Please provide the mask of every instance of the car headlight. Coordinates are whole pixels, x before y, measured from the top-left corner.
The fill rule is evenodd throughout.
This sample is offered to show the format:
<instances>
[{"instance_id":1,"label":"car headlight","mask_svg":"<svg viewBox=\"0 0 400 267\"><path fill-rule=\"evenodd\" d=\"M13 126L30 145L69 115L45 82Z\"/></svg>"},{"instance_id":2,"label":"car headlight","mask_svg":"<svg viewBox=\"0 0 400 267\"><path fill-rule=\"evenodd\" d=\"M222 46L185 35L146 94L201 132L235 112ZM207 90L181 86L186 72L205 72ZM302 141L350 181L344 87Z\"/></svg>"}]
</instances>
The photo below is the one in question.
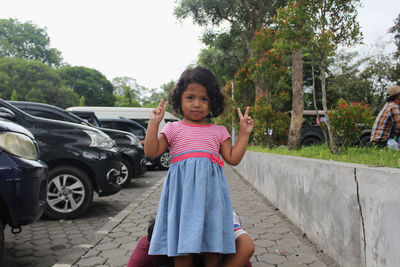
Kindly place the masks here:
<instances>
[{"instance_id":1,"label":"car headlight","mask_svg":"<svg viewBox=\"0 0 400 267\"><path fill-rule=\"evenodd\" d=\"M32 139L27 136L23 134L12 132L4 132L0 134L0 148L5 151L18 157L34 160L38 160L38 152L34 143Z\"/></svg>"},{"instance_id":2,"label":"car headlight","mask_svg":"<svg viewBox=\"0 0 400 267\"><path fill-rule=\"evenodd\" d=\"M91 147L95 147L108 148L106 149L113 148L115 145L115 141L111 139L108 135L102 132L91 131L89 130L84 130L85 133L88 134L91 139L91 143L90 145Z\"/></svg>"},{"instance_id":3,"label":"car headlight","mask_svg":"<svg viewBox=\"0 0 400 267\"><path fill-rule=\"evenodd\" d=\"M126 136L130 141L130 145L134 145L137 146L142 147L142 145L139 140L135 135L131 134L126 134Z\"/></svg>"}]
</instances>

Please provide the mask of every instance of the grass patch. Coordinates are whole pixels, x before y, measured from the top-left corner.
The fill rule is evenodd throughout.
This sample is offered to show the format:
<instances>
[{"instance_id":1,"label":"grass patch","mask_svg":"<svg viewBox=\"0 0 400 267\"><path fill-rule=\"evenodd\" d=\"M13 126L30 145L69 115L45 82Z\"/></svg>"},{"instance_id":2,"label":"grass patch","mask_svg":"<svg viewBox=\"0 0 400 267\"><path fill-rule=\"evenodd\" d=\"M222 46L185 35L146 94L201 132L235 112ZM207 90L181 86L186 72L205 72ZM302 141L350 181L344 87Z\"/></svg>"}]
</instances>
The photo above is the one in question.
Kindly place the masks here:
<instances>
[{"instance_id":1,"label":"grass patch","mask_svg":"<svg viewBox=\"0 0 400 267\"><path fill-rule=\"evenodd\" d=\"M342 162L364 164L373 167L386 167L399 168L400 151L396 151L387 149L378 149L374 147L351 147L346 149L340 148L338 154L332 154L328 148L324 145L316 145L312 146L304 147L300 150L295 151L289 150L284 146L272 148L264 148L256 146L250 146L247 148L251 151L270 153L275 154L295 156L336 161Z\"/></svg>"}]
</instances>

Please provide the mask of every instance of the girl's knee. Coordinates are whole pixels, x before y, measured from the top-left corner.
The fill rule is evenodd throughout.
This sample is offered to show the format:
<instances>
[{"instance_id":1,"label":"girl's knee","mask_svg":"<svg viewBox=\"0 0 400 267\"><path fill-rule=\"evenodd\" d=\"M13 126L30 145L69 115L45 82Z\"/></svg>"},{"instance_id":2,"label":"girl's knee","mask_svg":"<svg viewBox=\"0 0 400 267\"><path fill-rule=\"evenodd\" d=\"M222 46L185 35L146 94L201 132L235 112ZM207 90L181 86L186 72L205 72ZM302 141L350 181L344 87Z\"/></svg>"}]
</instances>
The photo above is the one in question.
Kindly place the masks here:
<instances>
[{"instance_id":1,"label":"girl's knee","mask_svg":"<svg viewBox=\"0 0 400 267\"><path fill-rule=\"evenodd\" d=\"M178 256L174 257L174 267L191 267L192 265L192 255L188 255L186 256Z\"/></svg>"},{"instance_id":2,"label":"girl's knee","mask_svg":"<svg viewBox=\"0 0 400 267\"><path fill-rule=\"evenodd\" d=\"M217 267L221 266L222 262L222 258L221 254L213 253L206 253L205 256L205 267Z\"/></svg>"}]
</instances>

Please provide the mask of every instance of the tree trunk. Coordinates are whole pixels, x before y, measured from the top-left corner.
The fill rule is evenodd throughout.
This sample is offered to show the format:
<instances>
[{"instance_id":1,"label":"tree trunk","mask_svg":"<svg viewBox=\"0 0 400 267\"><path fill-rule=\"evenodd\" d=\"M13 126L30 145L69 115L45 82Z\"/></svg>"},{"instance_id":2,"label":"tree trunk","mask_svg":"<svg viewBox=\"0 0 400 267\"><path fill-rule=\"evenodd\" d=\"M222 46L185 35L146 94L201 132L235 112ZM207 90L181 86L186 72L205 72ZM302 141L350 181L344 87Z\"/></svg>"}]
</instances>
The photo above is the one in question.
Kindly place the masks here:
<instances>
[{"instance_id":1,"label":"tree trunk","mask_svg":"<svg viewBox=\"0 0 400 267\"><path fill-rule=\"evenodd\" d=\"M290 127L288 139L288 148L291 150L296 150L301 148L301 139L302 127L304 104L303 77L302 50L298 49L292 51L292 111Z\"/></svg>"},{"instance_id":2,"label":"tree trunk","mask_svg":"<svg viewBox=\"0 0 400 267\"><path fill-rule=\"evenodd\" d=\"M313 96L313 100L314 108L316 112L317 120L319 123L320 127L322 130L324 136L324 140L327 147L330 147L329 143L328 136L326 129L323 127L322 126L322 121L321 119L318 111L319 111L317 104L316 91L316 87L315 68L315 61L314 56L315 55L311 54L312 64L312 80Z\"/></svg>"},{"instance_id":3,"label":"tree trunk","mask_svg":"<svg viewBox=\"0 0 400 267\"><path fill-rule=\"evenodd\" d=\"M328 110L327 106L326 93L326 89L325 70L325 64L324 55L322 55L321 58L321 84L323 96L322 101L324 111L325 115L327 128L328 130L329 138L331 146L331 152L334 154L338 153L337 152L337 148L334 135L333 136L333 131L331 127Z\"/></svg>"}]
</instances>

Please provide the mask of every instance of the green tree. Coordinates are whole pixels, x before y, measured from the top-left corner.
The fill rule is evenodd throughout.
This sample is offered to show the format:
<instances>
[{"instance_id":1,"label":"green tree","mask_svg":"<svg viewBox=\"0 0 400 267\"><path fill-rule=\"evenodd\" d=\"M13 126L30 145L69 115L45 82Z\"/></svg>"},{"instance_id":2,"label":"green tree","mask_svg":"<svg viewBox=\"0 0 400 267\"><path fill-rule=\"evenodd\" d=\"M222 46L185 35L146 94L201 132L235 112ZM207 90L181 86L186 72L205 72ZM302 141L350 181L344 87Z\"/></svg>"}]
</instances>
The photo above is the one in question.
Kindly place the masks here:
<instances>
[{"instance_id":1,"label":"green tree","mask_svg":"<svg viewBox=\"0 0 400 267\"><path fill-rule=\"evenodd\" d=\"M366 103L371 104L372 111L377 114L382 107L385 103L385 94L388 87L394 83L396 83L393 73L395 72L396 66L396 62L391 54L388 54L385 50L385 44L380 43L375 45L376 46L370 50L372 51L371 56L365 58L365 67L361 74L360 74L362 78L369 82L372 94L371 101Z\"/></svg>"},{"instance_id":2,"label":"green tree","mask_svg":"<svg viewBox=\"0 0 400 267\"><path fill-rule=\"evenodd\" d=\"M0 19L0 57L16 57L28 60L38 60L50 66L57 67L61 66L62 60L61 52L54 48L50 48L50 39L46 32L46 28L41 28L31 22L26 22L22 23L15 19L10 18L8 19Z\"/></svg>"},{"instance_id":3,"label":"green tree","mask_svg":"<svg viewBox=\"0 0 400 267\"><path fill-rule=\"evenodd\" d=\"M191 16L195 24L203 26L213 26L217 27L229 25L229 29L221 33L233 36L240 36L244 42L245 48L247 51L247 56L251 57L253 54L250 43L254 35L254 32L262 27L266 27L272 23L272 19L277 8L285 3L285 0L271 0L267 1L263 0L246 1L236 0L180 0L174 11L175 16L180 19L184 19ZM257 81L255 84L256 96L260 95L264 93L264 88L262 88L262 81ZM219 33L213 33L218 37Z\"/></svg>"},{"instance_id":4,"label":"green tree","mask_svg":"<svg viewBox=\"0 0 400 267\"><path fill-rule=\"evenodd\" d=\"M397 49L394 55L394 58L398 61L395 63L391 72L391 79L394 83L399 84L400 84L400 13L395 21L395 25L394 26L390 28L389 32L394 34L395 43L397 47Z\"/></svg>"},{"instance_id":5,"label":"green tree","mask_svg":"<svg viewBox=\"0 0 400 267\"><path fill-rule=\"evenodd\" d=\"M301 145L301 136L303 117L304 104L303 73L303 57L302 59L303 50L311 39L313 33L310 27L310 18L308 1L300 0L289 0L286 7L278 10L276 18L278 32L275 46L281 50L290 52L292 57L292 111L290 127L288 138L288 149L300 149Z\"/></svg>"},{"instance_id":6,"label":"green tree","mask_svg":"<svg viewBox=\"0 0 400 267\"><path fill-rule=\"evenodd\" d=\"M148 95L149 95L143 102L143 106L146 107L157 107L161 99L164 99L164 101L168 101L171 92L175 85L175 81L171 81L169 82L164 84L160 86L160 89L152 89L148 90ZM170 105L167 107L167 111L172 112L172 108Z\"/></svg>"},{"instance_id":7,"label":"green tree","mask_svg":"<svg viewBox=\"0 0 400 267\"><path fill-rule=\"evenodd\" d=\"M91 106L114 106L115 98L113 94L114 87L111 82L107 80L105 76L97 70L81 66L69 66L63 67L57 70L61 77L65 82L69 88L75 92L79 97L84 96L86 105Z\"/></svg>"},{"instance_id":8,"label":"green tree","mask_svg":"<svg viewBox=\"0 0 400 267\"><path fill-rule=\"evenodd\" d=\"M203 66L205 66L211 70L217 78L220 84L223 85L232 80L236 72L247 59L248 55L244 40L239 35L232 33L224 33L216 34L213 32L209 31L202 36L202 42L209 48L202 49L199 55L198 63Z\"/></svg>"},{"instance_id":9,"label":"green tree","mask_svg":"<svg viewBox=\"0 0 400 267\"><path fill-rule=\"evenodd\" d=\"M330 74L327 80L329 86L327 89L327 102L331 104L336 103L341 99L342 99L350 103L353 102L362 102L367 104L373 106L376 97L374 88L372 84L361 71L360 67L368 63L369 58L359 58L358 52L349 52L341 51L336 54L334 62L330 64ZM328 108L332 108L332 104L331 106Z\"/></svg>"},{"instance_id":10,"label":"green tree","mask_svg":"<svg viewBox=\"0 0 400 267\"><path fill-rule=\"evenodd\" d=\"M14 89L10 98L10 100L15 101L19 100L18 99L17 93L15 89Z\"/></svg>"},{"instance_id":11,"label":"green tree","mask_svg":"<svg viewBox=\"0 0 400 267\"><path fill-rule=\"evenodd\" d=\"M263 99L265 99L267 104L271 104L271 96L286 88L287 80L287 68L285 59L282 55L282 50L276 49L275 45L276 41L277 31L273 30L270 28L262 28L255 32L253 40L250 44L254 54L246 61L246 67L249 72L249 78L253 83L262 82L262 87L266 88ZM262 103L259 100L258 103Z\"/></svg>"},{"instance_id":12,"label":"green tree","mask_svg":"<svg viewBox=\"0 0 400 267\"><path fill-rule=\"evenodd\" d=\"M395 43L397 47L397 49L395 53L395 57L396 59L400 59L400 13L395 21L395 25L390 28L389 31L390 33L394 34Z\"/></svg>"},{"instance_id":13,"label":"green tree","mask_svg":"<svg viewBox=\"0 0 400 267\"><path fill-rule=\"evenodd\" d=\"M334 55L338 45L345 45L349 46L357 43L361 41L362 36L357 18L357 8L359 4L360 0L354 0L350 1L346 0L336 0L334 1L312 1L308 2L310 11L310 26L313 32L313 39L309 44L313 55L319 62L320 74L322 93L322 103L325 114L326 122L331 149L333 153L337 153L337 148L329 118L326 91L326 74L327 68L326 64L328 59Z\"/></svg>"},{"instance_id":14,"label":"green tree","mask_svg":"<svg viewBox=\"0 0 400 267\"><path fill-rule=\"evenodd\" d=\"M0 60L0 97L7 100L13 95L13 91L15 91L17 96L17 100L34 101L55 105L64 108L70 106L79 104L79 99L77 95L65 85L63 81L55 69L37 60L28 60L17 58L2 57Z\"/></svg>"},{"instance_id":15,"label":"green tree","mask_svg":"<svg viewBox=\"0 0 400 267\"><path fill-rule=\"evenodd\" d=\"M83 96L81 96L79 100L79 106L85 106L85 97Z\"/></svg>"},{"instance_id":16,"label":"green tree","mask_svg":"<svg viewBox=\"0 0 400 267\"><path fill-rule=\"evenodd\" d=\"M134 107L140 107L145 98L145 92L148 90L143 86L139 85L135 79L130 77L118 77L114 78L112 82L114 87L114 95L116 96L117 100L115 104L117 106Z\"/></svg>"}]
</instances>

